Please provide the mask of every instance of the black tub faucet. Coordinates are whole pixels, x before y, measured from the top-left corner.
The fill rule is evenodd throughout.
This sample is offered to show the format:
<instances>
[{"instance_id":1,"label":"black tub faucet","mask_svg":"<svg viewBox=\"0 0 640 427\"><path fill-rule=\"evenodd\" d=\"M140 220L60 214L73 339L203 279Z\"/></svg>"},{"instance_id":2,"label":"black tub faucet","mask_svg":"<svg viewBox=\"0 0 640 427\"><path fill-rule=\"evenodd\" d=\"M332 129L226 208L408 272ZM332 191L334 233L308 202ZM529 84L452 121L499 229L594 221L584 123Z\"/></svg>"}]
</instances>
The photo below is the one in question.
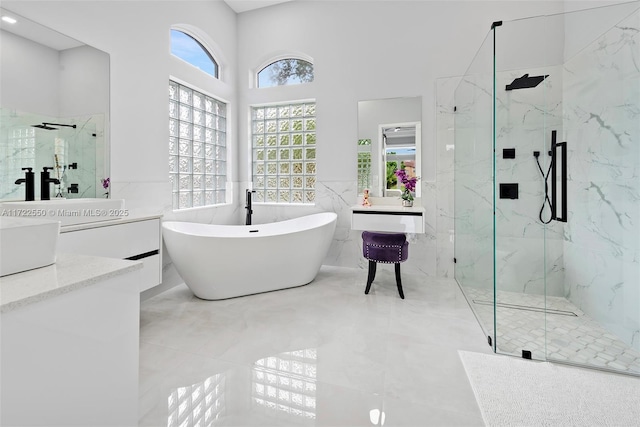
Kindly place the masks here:
<instances>
[{"instance_id":1,"label":"black tub faucet","mask_svg":"<svg viewBox=\"0 0 640 427\"><path fill-rule=\"evenodd\" d=\"M52 183L56 184L60 184L59 180L55 178L50 178L49 171L55 168L51 167L43 167L43 171L41 173L41 200L50 200L50 184Z\"/></svg>"},{"instance_id":2,"label":"black tub faucet","mask_svg":"<svg viewBox=\"0 0 640 427\"><path fill-rule=\"evenodd\" d=\"M251 217L253 212L252 209L252 193L255 193L255 190L251 190L247 189L246 192L246 204L245 208L247 212L246 213L246 220L245 224L247 225L251 225L252 223L252 217Z\"/></svg>"},{"instance_id":3,"label":"black tub faucet","mask_svg":"<svg viewBox=\"0 0 640 427\"><path fill-rule=\"evenodd\" d=\"M22 178L15 181L15 184L20 184L25 183L25 201L35 201L35 173L33 172L31 167L27 167L21 169L25 171L25 178Z\"/></svg>"}]
</instances>

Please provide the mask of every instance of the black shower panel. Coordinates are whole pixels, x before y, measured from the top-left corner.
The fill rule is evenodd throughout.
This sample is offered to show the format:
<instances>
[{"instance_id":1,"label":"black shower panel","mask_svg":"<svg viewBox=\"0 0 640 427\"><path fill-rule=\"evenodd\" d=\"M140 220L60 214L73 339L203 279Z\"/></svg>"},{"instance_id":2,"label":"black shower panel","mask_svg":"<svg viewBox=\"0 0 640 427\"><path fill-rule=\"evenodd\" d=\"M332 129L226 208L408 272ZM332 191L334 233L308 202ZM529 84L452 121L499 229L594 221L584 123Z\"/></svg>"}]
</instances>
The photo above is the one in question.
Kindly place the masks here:
<instances>
[{"instance_id":1,"label":"black shower panel","mask_svg":"<svg viewBox=\"0 0 640 427\"><path fill-rule=\"evenodd\" d=\"M500 183L499 189L500 195L499 193L500 199L518 199L519 197L518 183Z\"/></svg>"},{"instance_id":2,"label":"black shower panel","mask_svg":"<svg viewBox=\"0 0 640 427\"><path fill-rule=\"evenodd\" d=\"M552 150L553 156L551 172L552 176L551 203L552 211L552 219L561 222L567 222L567 147L566 142L556 142L557 137L555 129L552 133ZM558 177L557 173L558 161L558 157L560 157L560 175L561 196L558 198ZM562 200L561 201L561 215L558 214L558 199ZM560 156L558 156L558 148L560 148Z\"/></svg>"},{"instance_id":3,"label":"black shower panel","mask_svg":"<svg viewBox=\"0 0 640 427\"><path fill-rule=\"evenodd\" d=\"M504 148L503 151L503 159L515 159L516 157L516 149L514 148Z\"/></svg>"},{"instance_id":4,"label":"black shower panel","mask_svg":"<svg viewBox=\"0 0 640 427\"><path fill-rule=\"evenodd\" d=\"M552 138L551 149L548 153L550 157L550 164L546 174L543 170L539 161L540 151L534 151L533 154L541 174L544 181L544 200L539 215L540 221L544 224L548 224L553 220L561 222L567 222L567 148L566 141L557 143L557 130L552 131ZM543 219L543 213L547 204L549 206L550 216L548 220ZM549 196L549 188L548 181L551 177L551 199ZM558 179L560 179L560 190L561 194L558 198ZM559 199L561 215L558 214L558 203ZM558 167L560 167L560 177L558 177Z\"/></svg>"}]
</instances>

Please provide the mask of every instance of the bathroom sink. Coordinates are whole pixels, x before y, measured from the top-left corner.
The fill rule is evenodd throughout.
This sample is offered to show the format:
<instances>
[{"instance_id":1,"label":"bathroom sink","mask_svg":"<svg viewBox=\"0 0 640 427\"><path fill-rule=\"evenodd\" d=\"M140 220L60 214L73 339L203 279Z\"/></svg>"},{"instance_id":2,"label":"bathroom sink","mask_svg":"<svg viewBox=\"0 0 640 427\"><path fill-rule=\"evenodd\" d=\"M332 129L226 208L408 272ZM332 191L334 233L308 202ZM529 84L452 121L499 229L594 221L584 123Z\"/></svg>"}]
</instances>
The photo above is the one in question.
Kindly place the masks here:
<instances>
[{"instance_id":1,"label":"bathroom sink","mask_svg":"<svg viewBox=\"0 0 640 427\"><path fill-rule=\"evenodd\" d=\"M105 199L99 198L65 199L56 198L49 200L40 200L25 202L5 202L0 206L0 210L4 216L31 217L60 221L61 226L74 225L109 220L120 218L125 215L123 199Z\"/></svg>"},{"instance_id":2,"label":"bathroom sink","mask_svg":"<svg viewBox=\"0 0 640 427\"><path fill-rule=\"evenodd\" d=\"M0 276L4 276L50 265L56 262L56 251L60 225L58 221L33 218L9 217L0 217Z\"/></svg>"}]
</instances>

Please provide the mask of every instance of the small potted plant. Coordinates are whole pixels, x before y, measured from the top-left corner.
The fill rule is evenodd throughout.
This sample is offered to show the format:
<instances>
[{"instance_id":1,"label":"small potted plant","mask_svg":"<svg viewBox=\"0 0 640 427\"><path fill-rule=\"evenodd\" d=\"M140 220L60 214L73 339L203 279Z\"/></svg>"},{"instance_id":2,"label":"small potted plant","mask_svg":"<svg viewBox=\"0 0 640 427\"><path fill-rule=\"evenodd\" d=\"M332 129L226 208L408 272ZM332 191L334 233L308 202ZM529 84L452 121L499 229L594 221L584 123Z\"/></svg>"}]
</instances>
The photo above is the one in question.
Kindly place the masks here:
<instances>
[{"instance_id":1,"label":"small potted plant","mask_svg":"<svg viewBox=\"0 0 640 427\"><path fill-rule=\"evenodd\" d=\"M404 167L395 171L395 175L397 176L402 188L401 198L403 207L409 207L413 206L413 202L414 198L413 194L415 191L416 184L419 178L415 177L409 177L406 172Z\"/></svg>"}]
</instances>

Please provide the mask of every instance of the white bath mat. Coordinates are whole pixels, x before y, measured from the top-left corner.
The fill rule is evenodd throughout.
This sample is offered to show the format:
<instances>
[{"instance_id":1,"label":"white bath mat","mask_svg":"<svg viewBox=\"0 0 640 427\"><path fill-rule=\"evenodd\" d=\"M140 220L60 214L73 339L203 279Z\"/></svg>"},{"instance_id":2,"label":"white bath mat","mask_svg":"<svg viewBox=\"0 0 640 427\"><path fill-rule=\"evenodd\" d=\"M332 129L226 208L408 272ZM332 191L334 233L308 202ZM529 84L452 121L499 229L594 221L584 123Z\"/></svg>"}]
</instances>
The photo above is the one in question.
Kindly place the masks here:
<instances>
[{"instance_id":1,"label":"white bath mat","mask_svg":"<svg viewBox=\"0 0 640 427\"><path fill-rule=\"evenodd\" d=\"M551 363L530 361L507 356L458 351L470 381L485 422L487 426L640 426L640 378L611 374L583 369L568 367Z\"/></svg>"}]
</instances>

